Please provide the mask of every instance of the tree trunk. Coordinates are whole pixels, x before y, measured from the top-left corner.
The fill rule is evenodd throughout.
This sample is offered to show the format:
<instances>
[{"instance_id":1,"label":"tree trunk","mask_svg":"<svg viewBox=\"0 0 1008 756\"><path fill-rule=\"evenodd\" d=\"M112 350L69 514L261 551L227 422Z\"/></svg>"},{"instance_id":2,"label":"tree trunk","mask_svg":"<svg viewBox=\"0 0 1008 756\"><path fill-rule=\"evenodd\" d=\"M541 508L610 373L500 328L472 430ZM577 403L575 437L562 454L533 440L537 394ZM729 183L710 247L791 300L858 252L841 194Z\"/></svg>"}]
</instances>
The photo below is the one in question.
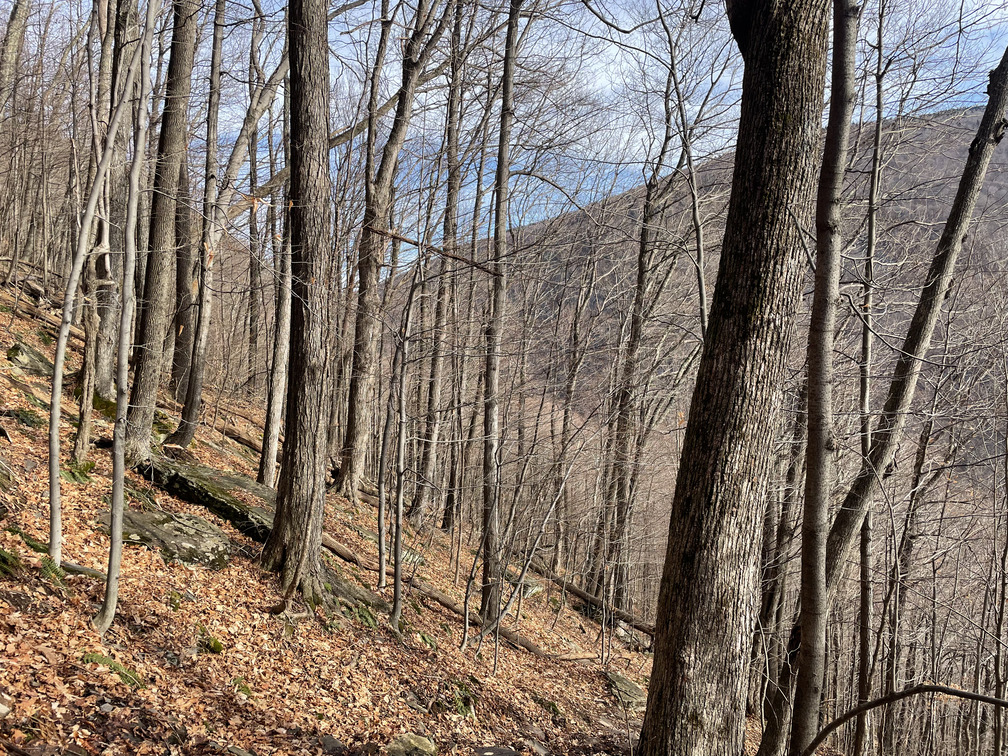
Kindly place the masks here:
<instances>
[{"instance_id":1,"label":"tree trunk","mask_svg":"<svg viewBox=\"0 0 1008 756\"><path fill-rule=\"evenodd\" d=\"M186 393L191 364L196 322L196 298L198 290L198 277L191 233L194 223L188 177L188 167L184 159L180 172L179 195L176 205L176 255L175 296L176 308L174 322L174 345L170 384L176 401L183 401Z\"/></svg>"},{"instance_id":2,"label":"tree trunk","mask_svg":"<svg viewBox=\"0 0 1008 756\"><path fill-rule=\"evenodd\" d=\"M220 98L221 47L225 22L223 0L216 0L215 25L208 104L207 127L208 139L203 206L203 219L199 252L199 297L190 372L181 419L178 428L169 436L168 442L185 447L193 440L201 407L205 359L212 314L212 272L218 244L228 215L224 208L228 207L235 190L238 174L247 154L248 144L257 123L271 102L289 69L289 58L285 54L264 86L254 92L222 175L218 176L216 143Z\"/></svg>"},{"instance_id":3,"label":"tree trunk","mask_svg":"<svg viewBox=\"0 0 1008 756\"><path fill-rule=\"evenodd\" d=\"M12 6L2 45L0 49L0 115L4 112L12 94L17 62L21 49L31 11L31 0L15 0Z\"/></svg>"},{"instance_id":4,"label":"tree trunk","mask_svg":"<svg viewBox=\"0 0 1008 756\"><path fill-rule=\"evenodd\" d=\"M276 516L262 555L263 567L282 573L281 581L287 596L297 587L311 606L323 599L322 565L320 559L327 459L327 434L318 432L329 416L328 392L320 388L328 385L326 330L327 294L326 269L330 251L330 189L328 149L329 67L327 8L326 0L291 0L288 11L288 47L290 58L290 219L292 290L290 364L282 466L278 487Z\"/></svg>"},{"instance_id":5,"label":"tree trunk","mask_svg":"<svg viewBox=\"0 0 1008 756\"><path fill-rule=\"evenodd\" d=\"M364 474L367 448L372 438L373 393L377 367L378 323L381 307L379 296L379 275L389 237L389 214L392 206L393 182L414 106L415 91L426 61L437 44L450 18L451 3L446 3L438 19L430 0L420 0L417 6L414 25L404 45L401 79L392 126L384 145L377 169L373 167L378 125L380 72L393 20L386 0L382 5L383 22L369 99L368 141L366 153L365 206L358 250L358 300L355 322L353 356L349 385L347 426L341 455L339 491L350 500L356 500L359 483Z\"/></svg>"},{"instance_id":6,"label":"tree trunk","mask_svg":"<svg viewBox=\"0 0 1008 756\"><path fill-rule=\"evenodd\" d=\"M62 553L62 509L60 482L61 446L59 433L63 387L63 370L70 329L74 314L76 293L88 251L92 228L106 175L113 156L113 145L120 122L127 107L128 100L124 97L118 103L109 123L100 159L97 163L95 173L86 203L82 212L64 296L62 319L56 343L50 404L49 433L49 487L50 509L49 555L58 567L61 563ZM140 57L139 47L135 52L127 70L125 91L129 91L134 81Z\"/></svg>"},{"instance_id":7,"label":"tree trunk","mask_svg":"<svg viewBox=\"0 0 1008 756\"><path fill-rule=\"evenodd\" d=\"M790 748L791 755L799 755L817 734L825 670L826 634L828 605L825 581L825 551L829 517L829 503L835 481L835 446L833 423L833 355L836 314L842 256L841 218L843 184L855 95L856 42L861 8L849 0L833 0L833 55L829 115L822 166L819 179L816 209L816 255L815 284L807 350L808 372L808 435L805 491L802 527L800 614L802 644L799 652Z\"/></svg>"},{"instance_id":8,"label":"tree trunk","mask_svg":"<svg viewBox=\"0 0 1008 756\"><path fill-rule=\"evenodd\" d=\"M126 441L127 463L134 464L149 458L152 426L161 376L164 344L171 317L171 292L169 286L174 261L175 235L175 204L186 141L188 103L191 87L199 4L194 0L174 0L172 41L167 76L165 103L161 118L161 128L151 204L150 225L144 288L147 300L141 303L135 342L136 365L130 397L130 410Z\"/></svg>"},{"instance_id":9,"label":"tree trunk","mask_svg":"<svg viewBox=\"0 0 1008 756\"><path fill-rule=\"evenodd\" d=\"M842 568L859 531L865 511L877 491L881 474L891 463L914 395L922 364L958 258L994 150L1005 133L1008 104L1008 48L997 68L991 71L988 92L989 100L974 139L951 209L895 367L881 418L873 434L871 452L851 486L832 524L827 543L827 585L831 594L835 592Z\"/></svg>"},{"instance_id":10,"label":"tree trunk","mask_svg":"<svg viewBox=\"0 0 1008 756\"><path fill-rule=\"evenodd\" d=\"M828 601L832 601L850 550L861 529L862 520L877 492L881 475L891 463L915 392L917 379L954 270L955 264L992 155L1005 130L1005 113L1008 108L1008 49L998 67L990 73L989 101L969 151L969 156L951 209L895 367L880 420L872 435L871 450L847 492L830 528L826 548L826 584ZM777 729L768 726L764 731L758 756L770 756L777 752L773 740L781 735ZM787 685L777 685L770 708L778 712L786 711L792 694ZM797 652L798 633L792 632Z\"/></svg>"},{"instance_id":11,"label":"tree trunk","mask_svg":"<svg viewBox=\"0 0 1008 756\"><path fill-rule=\"evenodd\" d=\"M504 260L507 254L511 130L514 113L513 95L515 62L518 45L518 28L523 0L511 0L508 19L503 59L501 109L495 185L494 230L491 269L492 273L490 309L485 335L486 351L484 373L483 423L484 427L483 490L483 568L480 615L484 624L495 624L499 618L503 573L501 560L502 546L500 539L500 467L499 450L500 428L500 371L507 284Z\"/></svg>"},{"instance_id":12,"label":"tree trunk","mask_svg":"<svg viewBox=\"0 0 1008 756\"><path fill-rule=\"evenodd\" d=\"M785 362L801 292L803 265L800 236L810 214L824 85L828 12L822 0L809 0L782 5L768 2L728 3L728 18L746 64L731 196L718 276L684 442L670 520L668 544L658 602L654 664L639 749L641 756L741 753L743 748L748 644L756 617L760 538L771 460L768 452L776 438Z\"/></svg>"},{"instance_id":13,"label":"tree trunk","mask_svg":"<svg viewBox=\"0 0 1008 756\"><path fill-rule=\"evenodd\" d=\"M122 550L122 525L124 505L125 449L128 397L129 352L135 303L133 278L135 274L137 217L141 190L141 177L145 155L141 147L147 140L147 104L150 94L150 66L153 31L161 0L152 0L148 6L144 35L137 51L140 56L140 81L133 157L129 173L127 203L125 218L122 298L117 356L117 393L116 418L113 433L113 466L110 520L110 547L105 594L102 605L93 623L101 635L110 627L116 611ZM122 99L127 102L132 86L132 76L128 76Z\"/></svg>"},{"instance_id":14,"label":"tree trunk","mask_svg":"<svg viewBox=\"0 0 1008 756\"><path fill-rule=\"evenodd\" d=\"M78 425L74 440L73 459L75 464L80 465L85 462L91 444L92 415L96 378L97 341L99 324L97 306L97 274L95 257L102 252L94 250L88 263L82 293L85 299L83 316L85 336L84 349L78 388L80 395L78 405Z\"/></svg>"},{"instance_id":15,"label":"tree trunk","mask_svg":"<svg viewBox=\"0 0 1008 756\"><path fill-rule=\"evenodd\" d=\"M249 212L249 282L248 305L248 369L246 385L250 394L254 399L258 391L260 306L261 278L260 243L258 225L258 205L254 203ZM253 131L249 143L249 160L250 192L255 192L258 166L257 155L258 131Z\"/></svg>"},{"instance_id":16,"label":"tree trunk","mask_svg":"<svg viewBox=\"0 0 1008 756\"><path fill-rule=\"evenodd\" d=\"M266 419L263 437L263 444L257 478L258 482L273 487L276 479L276 464L286 388L291 331L291 271L289 229L289 215L285 210L283 225L283 239L277 264L277 295L275 311L275 328L272 363L267 396Z\"/></svg>"}]
</instances>

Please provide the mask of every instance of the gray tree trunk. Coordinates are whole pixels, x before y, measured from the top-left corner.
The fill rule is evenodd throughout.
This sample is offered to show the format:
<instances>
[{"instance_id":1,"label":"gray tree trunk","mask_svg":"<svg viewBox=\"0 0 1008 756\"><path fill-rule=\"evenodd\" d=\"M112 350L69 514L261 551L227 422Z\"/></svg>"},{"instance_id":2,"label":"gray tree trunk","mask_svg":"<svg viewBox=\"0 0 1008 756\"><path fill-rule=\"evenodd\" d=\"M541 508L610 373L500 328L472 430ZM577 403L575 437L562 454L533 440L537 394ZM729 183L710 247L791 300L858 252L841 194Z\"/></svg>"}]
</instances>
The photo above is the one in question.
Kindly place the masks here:
<instances>
[{"instance_id":1,"label":"gray tree trunk","mask_svg":"<svg viewBox=\"0 0 1008 756\"><path fill-rule=\"evenodd\" d=\"M717 281L685 437L670 518L668 545L658 600L654 663L638 753L644 756L735 754L743 752L749 643L756 618L760 537L772 461L767 451L775 443L787 354L800 298L803 268L800 236L811 212L826 63L827 5L820 0L789 3L728 2L728 19L745 61L739 129L731 195Z\"/></svg>"},{"instance_id":2,"label":"gray tree trunk","mask_svg":"<svg viewBox=\"0 0 1008 756\"><path fill-rule=\"evenodd\" d=\"M515 60L518 48L518 28L523 0L511 0L506 33L501 84L501 109L495 183L494 230L490 268L492 272L490 307L485 334L486 353L485 357L483 408L484 449L482 486L483 496L483 568L480 615L484 624L496 623L499 616L503 575L499 504L501 490L499 449L500 437L500 368L507 286L506 267L509 202L510 144L514 107L513 99Z\"/></svg>"},{"instance_id":3,"label":"gray tree trunk","mask_svg":"<svg viewBox=\"0 0 1008 756\"><path fill-rule=\"evenodd\" d=\"M291 271L289 229L289 217L285 211L283 226L283 240L277 262L277 295L275 311L275 328L272 364L268 387L266 417L262 449L257 478L258 482L273 487L276 480L276 465L287 380L290 340L291 312Z\"/></svg>"},{"instance_id":4,"label":"gray tree trunk","mask_svg":"<svg viewBox=\"0 0 1008 756\"><path fill-rule=\"evenodd\" d=\"M117 395L116 418L113 433L113 466L110 520L110 548L104 600L93 624L101 635L112 625L117 605L118 585L123 544L122 537L125 473L125 443L127 416L129 374L129 352L135 303L134 284L137 244L136 236L142 173L145 154L139 147L147 142L147 105L150 95L150 73L151 45L156 17L160 8L160 0L152 0L148 6L144 35L138 49L141 69L134 144L135 148L128 179L129 184L125 220L122 296L117 357ZM131 75L128 79L123 99L127 101L132 82Z\"/></svg>"},{"instance_id":5,"label":"gray tree trunk","mask_svg":"<svg viewBox=\"0 0 1008 756\"><path fill-rule=\"evenodd\" d=\"M174 344L170 383L176 401L182 401L186 393L191 364L196 320L198 282L197 267L191 230L194 226L195 216L192 210L187 165L183 160L179 181L179 194L176 204L176 248L175 299L176 307L173 324Z\"/></svg>"},{"instance_id":6,"label":"gray tree trunk","mask_svg":"<svg viewBox=\"0 0 1008 756\"><path fill-rule=\"evenodd\" d=\"M290 361L283 454L273 527L261 554L264 567L282 574L281 582L288 597L297 588L310 606L324 600L321 547L327 459L327 435L318 431L329 416L327 362L327 259L330 252L330 185L328 152L329 78L327 0L291 0L288 11L288 47L290 59L290 222L292 289Z\"/></svg>"},{"instance_id":7,"label":"gray tree trunk","mask_svg":"<svg viewBox=\"0 0 1008 756\"><path fill-rule=\"evenodd\" d=\"M173 4L173 32L167 76L165 104L162 114L151 206L149 238L144 287L146 301L141 302L134 348L136 363L130 398L130 409L126 440L127 463L134 464L150 458L152 426L163 364L164 344L171 319L172 290L169 286L174 268L175 232L175 204L182 161L186 144L187 112L194 58L199 3L195 0L175 0Z\"/></svg>"},{"instance_id":8,"label":"gray tree trunk","mask_svg":"<svg viewBox=\"0 0 1008 756\"><path fill-rule=\"evenodd\" d=\"M842 255L841 216L843 205L843 186L855 93L856 44L861 8L850 0L833 0L833 53L829 113L822 166L819 179L816 209L816 254L815 285L807 348L808 376L808 437L802 532L800 605L802 643L798 657L795 702L792 718L790 749L792 756L800 755L818 732L826 658L827 596L825 581L825 549L828 530L830 497L836 479L833 416L833 347Z\"/></svg>"}]
</instances>

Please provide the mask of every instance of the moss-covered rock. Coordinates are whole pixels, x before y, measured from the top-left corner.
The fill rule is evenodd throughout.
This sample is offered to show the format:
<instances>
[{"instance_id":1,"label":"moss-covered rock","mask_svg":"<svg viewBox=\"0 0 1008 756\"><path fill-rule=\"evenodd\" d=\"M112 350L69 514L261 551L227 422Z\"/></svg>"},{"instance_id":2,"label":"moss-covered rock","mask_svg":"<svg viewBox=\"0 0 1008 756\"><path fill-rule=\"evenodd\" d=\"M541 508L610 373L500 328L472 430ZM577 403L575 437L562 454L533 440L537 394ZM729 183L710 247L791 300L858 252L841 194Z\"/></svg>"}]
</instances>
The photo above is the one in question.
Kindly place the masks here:
<instances>
[{"instance_id":1,"label":"moss-covered rock","mask_svg":"<svg viewBox=\"0 0 1008 756\"><path fill-rule=\"evenodd\" d=\"M605 674L612 688L613 694L622 705L629 709L641 709L645 707L647 702L647 693L641 687L625 676L610 669Z\"/></svg>"},{"instance_id":2,"label":"moss-covered rock","mask_svg":"<svg viewBox=\"0 0 1008 756\"><path fill-rule=\"evenodd\" d=\"M226 534L218 527L201 517L195 515L171 513L166 511L140 511L126 508L123 518L123 542L143 544L159 550L167 562L175 560L190 565L202 565L215 569L221 569L228 563L232 545ZM102 524L107 531L109 524L109 514L104 514Z\"/></svg>"},{"instance_id":3,"label":"moss-covered rock","mask_svg":"<svg viewBox=\"0 0 1008 756\"><path fill-rule=\"evenodd\" d=\"M244 535L260 543L265 542L271 530L275 508L275 491L241 475L219 471L204 466L184 464L164 457L156 457L137 468L137 472L163 490L182 500L202 506L230 523ZM335 571L330 571L327 588L336 599L352 607L366 607L369 615L374 611L386 613L390 610L388 604L373 592L351 580L342 579ZM251 506L235 496L233 491L242 491L255 497L260 504Z\"/></svg>"},{"instance_id":4,"label":"moss-covered rock","mask_svg":"<svg viewBox=\"0 0 1008 756\"><path fill-rule=\"evenodd\" d=\"M163 490L183 500L200 505L232 524L245 535L259 542L264 542L268 536L272 525L272 505L275 494L269 489L246 478L239 480L240 476L234 476L204 467L184 464L158 456L138 467L137 472ZM235 488L253 491L271 508L249 506L228 492Z\"/></svg>"},{"instance_id":5,"label":"moss-covered rock","mask_svg":"<svg viewBox=\"0 0 1008 756\"><path fill-rule=\"evenodd\" d=\"M53 364L45 355L24 343L19 341L7 350L7 358L24 372L35 376L52 378L54 369Z\"/></svg>"}]
</instances>

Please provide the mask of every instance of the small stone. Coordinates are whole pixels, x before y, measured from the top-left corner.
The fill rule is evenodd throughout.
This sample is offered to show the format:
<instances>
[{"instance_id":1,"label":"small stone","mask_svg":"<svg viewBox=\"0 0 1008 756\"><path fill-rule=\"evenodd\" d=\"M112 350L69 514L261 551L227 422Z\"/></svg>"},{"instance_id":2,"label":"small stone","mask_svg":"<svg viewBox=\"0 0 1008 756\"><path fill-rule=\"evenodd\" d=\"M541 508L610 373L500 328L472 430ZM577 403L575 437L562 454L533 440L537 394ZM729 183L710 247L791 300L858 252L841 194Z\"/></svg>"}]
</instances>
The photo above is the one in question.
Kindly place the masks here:
<instances>
[{"instance_id":1,"label":"small stone","mask_svg":"<svg viewBox=\"0 0 1008 756\"><path fill-rule=\"evenodd\" d=\"M506 747L489 746L485 747L479 747L474 749L473 756L518 756L517 752L514 749Z\"/></svg>"},{"instance_id":2,"label":"small stone","mask_svg":"<svg viewBox=\"0 0 1008 756\"><path fill-rule=\"evenodd\" d=\"M540 742L531 738L527 738L521 742L524 748L526 748L539 756L549 756L550 752L548 748Z\"/></svg>"},{"instance_id":3,"label":"small stone","mask_svg":"<svg viewBox=\"0 0 1008 756\"><path fill-rule=\"evenodd\" d=\"M544 731L538 726L532 723L528 723L525 727L525 735L539 741L545 741L547 737Z\"/></svg>"},{"instance_id":4,"label":"small stone","mask_svg":"<svg viewBox=\"0 0 1008 756\"><path fill-rule=\"evenodd\" d=\"M413 733L406 733L397 737L388 745L387 750L388 756L436 756L437 752L436 746L427 738Z\"/></svg>"},{"instance_id":5,"label":"small stone","mask_svg":"<svg viewBox=\"0 0 1008 756\"><path fill-rule=\"evenodd\" d=\"M340 756L346 752L346 747L344 743L333 736L329 734L323 734L320 739L320 744L325 754L332 754L335 756Z\"/></svg>"},{"instance_id":6,"label":"small stone","mask_svg":"<svg viewBox=\"0 0 1008 756\"><path fill-rule=\"evenodd\" d=\"M231 745L227 748L227 752L233 756L254 756L254 754L239 747Z\"/></svg>"},{"instance_id":7,"label":"small stone","mask_svg":"<svg viewBox=\"0 0 1008 756\"><path fill-rule=\"evenodd\" d=\"M418 712L425 714L429 713L429 710L423 704L413 690L407 690L405 697L405 703L412 709Z\"/></svg>"},{"instance_id":8,"label":"small stone","mask_svg":"<svg viewBox=\"0 0 1008 756\"><path fill-rule=\"evenodd\" d=\"M114 712L114 706L108 703L104 703L99 707L101 712L108 714Z\"/></svg>"},{"instance_id":9,"label":"small stone","mask_svg":"<svg viewBox=\"0 0 1008 756\"><path fill-rule=\"evenodd\" d=\"M0 719L3 719L10 715L12 709L8 705L4 703L0 703Z\"/></svg>"}]
</instances>

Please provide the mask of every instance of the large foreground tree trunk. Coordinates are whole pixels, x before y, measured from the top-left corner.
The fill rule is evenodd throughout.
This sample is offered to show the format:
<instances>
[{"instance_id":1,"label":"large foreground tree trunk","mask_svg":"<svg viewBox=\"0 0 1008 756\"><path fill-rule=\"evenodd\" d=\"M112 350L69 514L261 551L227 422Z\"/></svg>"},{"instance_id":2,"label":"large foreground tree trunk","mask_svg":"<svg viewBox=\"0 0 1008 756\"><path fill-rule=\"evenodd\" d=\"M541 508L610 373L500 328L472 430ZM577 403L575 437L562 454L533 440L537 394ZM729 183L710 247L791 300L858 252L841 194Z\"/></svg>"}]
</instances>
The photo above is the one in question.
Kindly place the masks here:
<instances>
[{"instance_id":1,"label":"large foreground tree trunk","mask_svg":"<svg viewBox=\"0 0 1008 756\"><path fill-rule=\"evenodd\" d=\"M760 536L782 395L785 357L790 344L803 273L800 233L810 214L823 97L828 19L825 0L734 2L726 5L731 27L746 64L732 190L716 288L685 437L670 521L668 545L658 602L654 665L639 750L642 756L673 754L737 754L742 752L749 644L757 609Z\"/></svg>"},{"instance_id":2,"label":"large foreground tree trunk","mask_svg":"<svg viewBox=\"0 0 1008 756\"><path fill-rule=\"evenodd\" d=\"M263 550L262 561L266 568L282 572L282 584L287 594L298 586L308 603L317 603L323 596L320 558L327 456L327 433L320 432L329 416L326 367L327 259L331 249L329 212L330 190L327 136L329 80L326 0L293 0L288 9L288 38L290 61L290 222L292 285L290 364L282 463L273 528Z\"/></svg>"}]
</instances>

